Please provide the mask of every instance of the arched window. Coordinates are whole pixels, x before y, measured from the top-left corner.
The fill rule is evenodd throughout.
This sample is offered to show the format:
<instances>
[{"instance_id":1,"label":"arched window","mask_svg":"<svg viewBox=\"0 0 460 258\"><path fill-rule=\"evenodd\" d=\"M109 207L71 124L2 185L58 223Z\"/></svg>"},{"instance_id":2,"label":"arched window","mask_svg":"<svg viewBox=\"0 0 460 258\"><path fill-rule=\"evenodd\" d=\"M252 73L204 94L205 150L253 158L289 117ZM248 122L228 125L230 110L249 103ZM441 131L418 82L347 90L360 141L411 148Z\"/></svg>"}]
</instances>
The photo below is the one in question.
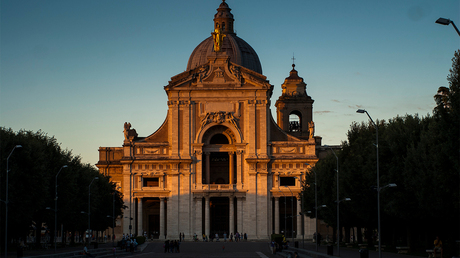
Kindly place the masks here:
<instances>
[{"instance_id":1,"label":"arched window","mask_svg":"<svg viewBox=\"0 0 460 258\"><path fill-rule=\"evenodd\" d=\"M210 140L210 144L229 144L229 140L228 139L225 135L221 134L215 134Z\"/></svg>"},{"instance_id":2,"label":"arched window","mask_svg":"<svg viewBox=\"0 0 460 258\"><path fill-rule=\"evenodd\" d=\"M225 31L225 22L223 22L222 25L222 31Z\"/></svg>"}]
</instances>

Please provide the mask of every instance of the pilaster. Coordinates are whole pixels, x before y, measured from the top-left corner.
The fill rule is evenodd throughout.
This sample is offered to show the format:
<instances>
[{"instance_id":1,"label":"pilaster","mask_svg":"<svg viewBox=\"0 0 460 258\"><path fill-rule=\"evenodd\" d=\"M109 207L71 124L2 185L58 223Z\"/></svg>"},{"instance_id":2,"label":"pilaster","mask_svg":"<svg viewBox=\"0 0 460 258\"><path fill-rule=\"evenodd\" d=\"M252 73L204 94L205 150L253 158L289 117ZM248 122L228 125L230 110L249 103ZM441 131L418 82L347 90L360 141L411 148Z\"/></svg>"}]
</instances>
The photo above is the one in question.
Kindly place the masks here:
<instances>
[{"instance_id":1,"label":"pilaster","mask_svg":"<svg viewBox=\"0 0 460 258\"><path fill-rule=\"evenodd\" d=\"M165 203L165 198L160 198L160 230L159 235L160 239L161 239L166 236L165 227L165 207L164 209Z\"/></svg>"},{"instance_id":2,"label":"pilaster","mask_svg":"<svg viewBox=\"0 0 460 258\"><path fill-rule=\"evenodd\" d=\"M227 232L228 237L230 234L230 233L234 232L234 196L230 196L229 199L229 232Z\"/></svg>"},{"instance_id":3,"label":"pilaster","mask_svg":"<svg viewBox=\"0 0 460 258\"><path fill-rule=\"evenodd\" d=\"M296 238L301 238L304 233L302 229L302 217L303 215L299 216L296 216L297 220L296 233ZM297 205L296 209L297 213L298 215L301 210L301 202L299 198L297 198Z\"/></svg>"},{"instance_id":4,"label":"pilaster","mask_svg":"<svg viewBox=\"0 0 460 258\"><path fill-rule=\"evenodd\" d=\"M279 211L280 213L279 206L279 197L275 197L274 199L275 203L275 209L274 213L275 217L274 219L275 229L275 234L280 234L280 216Z\"/></svg>"},{"instance_id":5,"label":"pilaster","mask_svg":"<svg viewBox=\"0 0 460 258\"><path fill-rule=\"evenodd\" d=\"M137 232L138 235L143 235L144 231L143 224L143 199L141 198L137 198L138 202L138 216L137 221L138 225Z\"/></svg>"},{"instance_id":6,"label":"pilaster","mask_svg":"<svg viewBox=\"0 0 460 258\"><path fill-rule=\"evenodd\" d=\"M207 196L205 198L205 232L206 236L210 237L210 198L211 197Z\"/></svg>"},{"instance_id":7,"label":"pilaster","mask_svg":"<svg viewBox=\"0 0 460 258\"><path fill-rule=\"evenodd\" d=\"M201 196L199 197L194 198L195 204L195 209L194 211L195 215L194 232L192 233L196 233L201 240L201 238L203 233L205 233L202 230L202 219L203 215L202 210L203 201Z\"/></svg>"}]
</instances>

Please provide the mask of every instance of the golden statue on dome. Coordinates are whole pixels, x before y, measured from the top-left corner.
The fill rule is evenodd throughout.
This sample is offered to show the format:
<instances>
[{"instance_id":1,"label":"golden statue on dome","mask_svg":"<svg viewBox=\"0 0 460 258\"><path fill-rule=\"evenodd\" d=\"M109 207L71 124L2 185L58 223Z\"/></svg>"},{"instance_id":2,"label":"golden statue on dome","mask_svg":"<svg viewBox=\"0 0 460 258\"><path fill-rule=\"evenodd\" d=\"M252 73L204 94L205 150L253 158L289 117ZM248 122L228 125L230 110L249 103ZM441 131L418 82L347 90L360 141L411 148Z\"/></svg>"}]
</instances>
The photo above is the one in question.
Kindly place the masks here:
<instances>
[{"instance_id":1,"label":"golden statue on dome","mask_svg":"<svg viewBox=\"0 0 460 258\"><path fill-rule=\"evenodd\" d=\"M219 24L217 22L214 32L212 33L214 41L214 50L215 52L219 52L221 51L221 47L223 40L223 38L227 35L222 34L222 32Z\"/></svg>"}]
</instances>

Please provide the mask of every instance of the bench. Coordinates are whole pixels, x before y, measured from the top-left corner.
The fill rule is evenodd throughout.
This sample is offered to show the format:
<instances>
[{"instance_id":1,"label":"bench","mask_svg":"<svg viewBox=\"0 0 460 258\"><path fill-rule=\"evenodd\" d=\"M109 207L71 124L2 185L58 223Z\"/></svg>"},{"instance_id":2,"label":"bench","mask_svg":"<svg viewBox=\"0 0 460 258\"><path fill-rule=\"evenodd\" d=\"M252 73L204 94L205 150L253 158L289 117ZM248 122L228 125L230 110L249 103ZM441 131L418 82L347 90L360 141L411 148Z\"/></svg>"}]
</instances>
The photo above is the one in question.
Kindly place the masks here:
<instances>
[{"instance_id":1,"label":"bench","mask_svg":"<svg viewBox=\"0 0 460 258\"><path fill-rule=\"evenodd\" d=\"M407 246L403 247L396 247L397 253L400 254L407 254L409 251L409 247L405 247Z\"/></svg>"},{"instance_id":2,"label":"bench","mask_svg":"<svg viewBox=\"0 0 460 258\"><path fill-rule=\"evenodd\" d=\"M367 249L367 244L358 244L358 247L361 249Z\"/></svg>"},{"instance_id":3,"label":"bench","mask_svg":"<svg viewBox=\"0 0 460 258\"><path fill-rule=\"evenodd\" d=\"M428 254L428 258L436 258L440 257L439 258L441 257L441 253L439 252L436 253L436 257L434 254L434 249L427 249L426 251Z\"/></svg>"},{"instance_id":4,"label":"bench","mask_svg":"<svg viewBox=\"0 0 460 258\"><path fill-rule=\"evenodd\" d=\"M386 246L385 245L381 245L381 250L383 251ZM376 249L377 252L378 250L379 245L378 247L378 245L374 245L374 246Z\"/></svg>"}]
</instances>

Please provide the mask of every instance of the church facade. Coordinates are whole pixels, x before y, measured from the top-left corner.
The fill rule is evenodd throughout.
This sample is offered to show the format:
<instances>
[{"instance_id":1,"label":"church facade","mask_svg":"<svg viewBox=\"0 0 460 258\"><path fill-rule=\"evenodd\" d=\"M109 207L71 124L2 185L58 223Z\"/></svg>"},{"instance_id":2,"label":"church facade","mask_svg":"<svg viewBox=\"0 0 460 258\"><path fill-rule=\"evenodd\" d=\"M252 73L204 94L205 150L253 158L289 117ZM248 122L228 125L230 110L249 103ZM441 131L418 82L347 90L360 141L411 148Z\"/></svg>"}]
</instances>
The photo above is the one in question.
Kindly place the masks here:
<instances>
[{"instance_id":1,"label":"church facade","mask_svg":"<svg viewBox=\"0 0 460 258\"><path fill-rule=\"evenodd\" d=\"M287 238L313 238L316 220L300 215L302 180L318 160L318 152L322 138L314 136L313 101L306 91L306 84L293 67L282 85L282 94L276 102L276 122L272 116L270 109L273 87L262 73L262 67L256 53L249 44L237 36L233 29L234 19L228 4L224 0L218 8L213 21L215 32L196 47L189 59L186 71L172 77L165 89L167 96L168 111L164 123L149 136L140 137L128 122L124 126L124 139L122 147L100 147L98 167L101 173L110 176L124 196L126 208L122 219L117 220L116 236L129 233L163 239L177 239L182 232L186 239L192 239L195 234L211 236L235 233L247 234L248 239L268 239L272 233L284 233Z\"/></svg>"}]
</instances>

